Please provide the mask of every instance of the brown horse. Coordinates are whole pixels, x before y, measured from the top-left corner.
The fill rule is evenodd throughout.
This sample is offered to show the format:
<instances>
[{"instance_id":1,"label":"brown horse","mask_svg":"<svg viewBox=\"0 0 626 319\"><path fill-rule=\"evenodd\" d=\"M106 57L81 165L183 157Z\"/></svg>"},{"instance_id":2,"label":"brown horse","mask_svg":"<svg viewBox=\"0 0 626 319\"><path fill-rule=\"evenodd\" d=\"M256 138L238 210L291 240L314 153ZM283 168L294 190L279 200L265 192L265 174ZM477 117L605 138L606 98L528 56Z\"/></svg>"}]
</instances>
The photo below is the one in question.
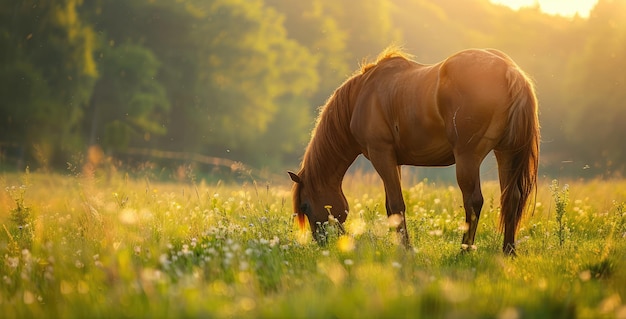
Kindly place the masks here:
<instances>
[{"instance_id":1,"label":"brown horse","mask_svg":"<svg viewBox=\"0 0 626 319\"><path fill-rule=\"evenodd\" d=\"M503 252L515 255L515 236L518 225L536 183L539 151L539 127L537 113L537 102L532 83L522 70L504 53L493 49L481 50L473 49L460 52L435 65L422 65L411 60L398 50L387 50L381 54L376 62L362 67L360 71L341 85L328 100L319 117L298 173L288 172L294 182L293 201L301 229L305 227L305 215L308 219L314 238L319 241L319 226L330 219L344 223L348 213L348 205L341 187L344 174L360 153L369 159L384 182L387 215L397 222L397 230L405 246L410 246L404 215L406 210L401 190L400 165L429 166L447 166L455 164L457 181L462 193L467 225L462 241L462 250L472 249L483 202L479 172L481 162L492 149L497 160L501 192L501 225L504 229Z\"/></svg>"}]
</instances>

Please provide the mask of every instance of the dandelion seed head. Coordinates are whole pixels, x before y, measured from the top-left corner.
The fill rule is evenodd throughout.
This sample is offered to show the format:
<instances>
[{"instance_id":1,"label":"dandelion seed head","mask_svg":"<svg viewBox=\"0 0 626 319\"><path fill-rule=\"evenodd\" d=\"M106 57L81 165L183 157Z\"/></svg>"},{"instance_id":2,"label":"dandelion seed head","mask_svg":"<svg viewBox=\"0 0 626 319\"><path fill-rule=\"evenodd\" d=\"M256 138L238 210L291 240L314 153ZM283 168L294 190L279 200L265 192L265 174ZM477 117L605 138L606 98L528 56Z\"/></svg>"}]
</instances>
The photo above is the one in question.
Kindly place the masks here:
<instances>
[{"instance_id":1,"label":"dandelion seed head","mask_svg":"<svg viewBox=\"0 0 626 319\"><path fill-rule=\"evenodd\" d=\"M443 235L443 230L439 229L435 229L437 230L433 230L429 232L430 235L435 236L439 236Z\"/></svg>"},{"instance_id":2,"label":"dandelion seed head","mask_svg":"<svg viewBox=\"0 0 626 319\"><path fill-rule=\"evenodd\" d=\"M580 271L579 276L580 280L584 282L588 281L592 278L590 270L586 270L581 272Z\"/></svg>"},{"instance_id":3,"label":"dandelion seed head","mask_svg":"<svg viewBox=\"0 0 626 319\"><path fill-rule=\"evenodd\" d=\"M31 304L35 302L36 298L34 293L33 293L28 290L25 290L23 294L23 300L24 304Z\"/></svg>"},{"instance_id":4,"label":"dandelion seed head","mask_svg":"<svg viewBox=\"0 0 626 319\"><path fill-rule=\"evenodd\" d=\"M17 257L8 257L6 260L7 265L11 268L17 268L19 264L19 258Z\"/></svg>"},{"instance_id":5,"label":"dandelion seed head","mask_svg":"<svg viewBox=\"0 0 626 319\"><path fill-rule=\"evenodd\" d=\"M615 293L612 295L607 297L600 303L599 308L600 312L606 314L610 313L614 311L620 307L621 303L621 298L619 294Z\"/></svg>"},{"instance_id":6,"label":"dandelion seed head","mask_svg":"<svg viewBox=\"0 0 626 319\"><path fill-rule=\"evenodd\" d=\"M159 257L159 261L161 265L166 266L170 264L171 263L168 258L167 254L161 254Z\"/></svg>"},{"instance_id":7,"label":"dandelion seed head","mask_svg":"<svg viewBox=\"0 0 626 319\"><path fill-rule=\"evenodd\" d=\"M248 312L254 310L256 307L256 302L254 299L247 297L243 297L238 303L240 307L243 311Z\"/></svg>"},{"instance_id":8,"label":"dandelion seed head","mask_svg":"<svg viewBox=\"0 0 626 319\"><path fill-rule=\"evenodd\" d=\"M516 308L512 307L508 307L501 311L498 315L498 319L519 319L520 317L520 313Z\"/></svg>"},{"instance_id":9,"label":"dandelion seed head","mask_svg":"<svg viewBox=\"0 0 626 319\"><path fill-rule=\"evenodd\" d=\"M458 229L463 232L465 232L469 230L469 223L465 222L463 222L459 227Z\"/></svg>"},{"instance_id":10,"label":"dandelion seed head","mask_svg":"<svg viewBox=\"0 0 626 319\"><path fill-rule=\"evenodd\" d=\"M120 212L118 217L121 223L127 225L133 225L138 223L139 219L138 215L136 210L128 208L126 208L121 211Z\"/></svg>"},{"instance_id":11,"label":"dandelion seed head","mask_svg":"<svg viewBox=\"0 0 626 319\"><path fill-rule=\"evenodd\" d=\"M355 236L356 236L360 235L364 233L366 229L366 225L365 221L361 218L355 218L347 223L346 225L347 231Z\"/></svg>"},{"instance_id":12,"label":"dandelion seed head","mask_svg":"<svg viewBox=\"0 0 626 319\"><path fill-rule=\"evenodd\" d=\"M273 247L279 244L280 242L280 240L278 236L274 236L269 242L270 247Z\"/></svg>"}]
</instances>

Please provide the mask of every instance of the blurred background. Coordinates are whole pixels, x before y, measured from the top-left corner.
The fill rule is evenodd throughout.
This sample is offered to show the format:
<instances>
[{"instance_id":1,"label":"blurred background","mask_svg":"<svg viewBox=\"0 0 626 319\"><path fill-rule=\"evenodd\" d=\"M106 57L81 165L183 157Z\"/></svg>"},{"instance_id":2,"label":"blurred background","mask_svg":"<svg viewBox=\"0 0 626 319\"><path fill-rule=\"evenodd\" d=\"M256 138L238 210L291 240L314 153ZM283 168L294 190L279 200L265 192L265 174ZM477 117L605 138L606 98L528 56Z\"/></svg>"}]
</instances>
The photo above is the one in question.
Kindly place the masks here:
<instances>
[{"instance_id":1,"label":"blurred background","mask_svg":"<svg viewBox=\"0 0 626 319\"><path fill-rule=\"evenodd\" d=\"M573 7L573 1L525 1L453 0L376 0L361 1L305 0L4 0L0 5L0 167L1 171L30 170L56 171L102 167L109 169L153 169L163 177L189 174L190 169L208 174L225 171L283 172L298 166L319 108L331 93L366 60L372 60L389 44L399 44L420 63L435 63L460 50L473 47L495 47L509 54L536 82L542 129L541 175L565 177L622 177L626 164L626 0L590 0L583 9Z\"/></svg>"}]
</instances>

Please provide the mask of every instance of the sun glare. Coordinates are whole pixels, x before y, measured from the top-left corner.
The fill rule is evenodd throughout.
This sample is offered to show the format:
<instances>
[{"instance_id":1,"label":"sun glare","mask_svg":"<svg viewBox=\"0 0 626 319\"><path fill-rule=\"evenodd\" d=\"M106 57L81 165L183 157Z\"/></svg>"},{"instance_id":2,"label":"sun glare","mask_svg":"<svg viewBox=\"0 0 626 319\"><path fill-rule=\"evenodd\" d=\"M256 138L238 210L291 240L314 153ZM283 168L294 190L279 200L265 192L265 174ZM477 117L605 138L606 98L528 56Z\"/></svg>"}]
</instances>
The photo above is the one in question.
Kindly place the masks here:
<instances>
[{"instance_id":1,"label":"sun glare","mask_svg":"<svg viewBox=\"0 0 626 319\"><path fill-rule=\"evenodd\" d=\"M586 18L588 17L590 12L598 1L596 0L578 0L574 1L568 0L489 0L493 3L505 5L510 7L516 10L523 7L530 7L539 6L542 11L548 14L572 17L577 14L581 17Z\"/></svg>"}]
</instances>

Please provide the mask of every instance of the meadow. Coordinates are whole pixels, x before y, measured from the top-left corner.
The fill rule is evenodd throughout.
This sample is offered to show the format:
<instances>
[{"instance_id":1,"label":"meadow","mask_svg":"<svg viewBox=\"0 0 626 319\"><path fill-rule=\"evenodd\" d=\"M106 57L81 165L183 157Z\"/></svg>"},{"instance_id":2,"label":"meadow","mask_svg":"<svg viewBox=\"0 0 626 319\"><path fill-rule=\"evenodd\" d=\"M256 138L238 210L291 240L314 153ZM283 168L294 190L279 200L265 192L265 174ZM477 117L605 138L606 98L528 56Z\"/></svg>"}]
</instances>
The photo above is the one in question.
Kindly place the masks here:
<instances>
[{"instance_id":1,"label":"meadow","mask_svg":"<svg viewBox=\"0 0 626 319\"><path fill-rule=\"evenodd\" d=\"M3 318L453 318L626 318L626 180L553 181L544 177L539 185L534 207L525 217L518 233L517 258L506 257L501 253L502 235L499 229L499 188L496 182L483 182L485 202L476 240L477 250L461 255L460 248L464 217L460 192L455 184L422 180L406 181L404 193L408 209L407 224L414 249L407 250L397 244L394 229L390 229L384 209L384 194L376 177L362 173L348 177L344 187L352 211L345 226L349 234L340 236L330 227L328 245L320 247L295 226L287 175L282 185L262 182L225 183L204 181L193 178L177 182L159 182L148 177L138 178L119 173L108 175L23 173L0 174L0 313Z\"/></svg>"}]
</instances>

